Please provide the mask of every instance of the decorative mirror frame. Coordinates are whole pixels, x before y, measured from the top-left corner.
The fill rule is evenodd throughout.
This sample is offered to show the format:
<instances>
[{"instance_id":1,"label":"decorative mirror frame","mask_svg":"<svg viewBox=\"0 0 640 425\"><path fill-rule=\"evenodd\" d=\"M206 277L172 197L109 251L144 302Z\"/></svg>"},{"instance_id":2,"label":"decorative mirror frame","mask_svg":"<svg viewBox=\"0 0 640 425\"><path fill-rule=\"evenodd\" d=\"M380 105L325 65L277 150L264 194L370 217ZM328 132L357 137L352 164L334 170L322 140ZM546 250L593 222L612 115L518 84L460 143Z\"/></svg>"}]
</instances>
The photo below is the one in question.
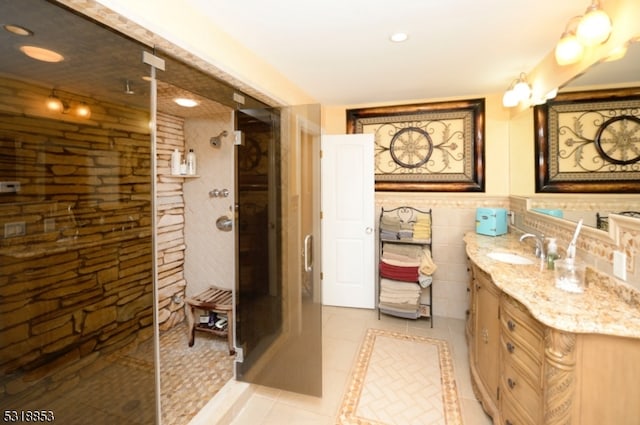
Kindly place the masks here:
<instances>
[{"instance_id":1,"label":"decorative mirror frame","mask_svg":"<svg viewBox=\"0 0 640 425\"><path fill-rule=\"evenodd\" d=\"M640 192L640 151L640 88L627 88L623 89L571 92L559 94L556 98L534 108L535 156L535 179L536 193L633 193ZM583 148L591 144L595 154L590 158L586 158L597 171L584 170L561 173L558 164L560 159L568 159L571 154L575 162L583 160L585 152ZM610 138L606 143L621 144L618 148L626 150L613 154L603 147L602 136L608 134ZM559 124L559 114L565 111L569 114L574 114L571 126ZM622 124L628 136L620 143L621 137L607 131L607 127L616 125L619 135ZM583 134L584 123L596 129L593 140ZM564 146L558 145L561 135L567 139ZM632 158L626 158L626 151L631 151ZM622 155L617 158L612 155Z\"/></svg>"},{"instance_id":2,"label":"decorative mirror frame","mask_svg":"<svg viewBox=\"0 0 640 425\"><path fill-rule=\"evenodd\" d=\"M391 140L388 146L381 146L376 139L376 161L380 160L381 155L390 155L397 173L376 173L375 191L465 192L485 192L484 146L485 100L481 99L466 100L353 109L347 110L347 134L362 133L363 124L370 125L390 125L394 134L386 133ZM450 144L459 143L464 153L454 158L463 165L464 173L440 173L436 171L428 173L415 172L421 167L433 164L431 156L434 150L445 151L445 141ZM394 154L391 143L402 137L418 146L417 140L422 140L419 148L423 150L420 155L406 161ZM437 138L443 139L442 143L434 142L436 131L429 127L433 123L439 123L442 128L447 128L446 120L451 117L464 122L465 131L455 133L459 140L452 141L454 132L449 132L448 128L439 132ZM446 167L446 161L451 158L445 158L440 165Z\"/></svg>"}]
</instances>

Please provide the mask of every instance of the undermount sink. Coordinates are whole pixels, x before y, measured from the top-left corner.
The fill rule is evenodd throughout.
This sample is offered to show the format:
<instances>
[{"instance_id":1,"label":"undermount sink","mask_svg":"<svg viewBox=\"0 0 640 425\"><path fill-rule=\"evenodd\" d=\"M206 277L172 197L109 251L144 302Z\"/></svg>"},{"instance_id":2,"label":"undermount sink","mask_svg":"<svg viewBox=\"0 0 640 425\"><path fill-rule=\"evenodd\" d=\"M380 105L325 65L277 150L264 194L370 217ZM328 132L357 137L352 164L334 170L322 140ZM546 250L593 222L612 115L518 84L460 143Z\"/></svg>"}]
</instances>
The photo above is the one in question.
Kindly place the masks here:
<instances>
[{"instance_id":1,"label":"undermount sink","mask_svg":"<svg viewBox=\"0 0 640 425\"><path fill-rule=\"evenodd\" d=\"M502 262L511 264L526 265L534 264L534 262L530 259L517 254L505 252L491 252L486 255L494 260Z\"/></svg>"}]
</instances>

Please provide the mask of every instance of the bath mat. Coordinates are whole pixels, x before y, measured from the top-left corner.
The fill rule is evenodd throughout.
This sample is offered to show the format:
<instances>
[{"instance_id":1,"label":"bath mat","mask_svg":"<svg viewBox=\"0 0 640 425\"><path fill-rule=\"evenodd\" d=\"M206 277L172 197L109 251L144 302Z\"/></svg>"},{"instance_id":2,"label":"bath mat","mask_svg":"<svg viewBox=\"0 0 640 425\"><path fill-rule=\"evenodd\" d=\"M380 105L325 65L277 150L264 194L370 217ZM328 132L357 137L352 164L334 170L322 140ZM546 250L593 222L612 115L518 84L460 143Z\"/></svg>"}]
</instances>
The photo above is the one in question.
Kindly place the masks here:
<instances>
[{"instance_id":1,"label":"bath mat","mask_svg":"<svg viewBox=\"0 0 640 425\"><path fill-rule=\"evenodd\" d=\"M384 330L368 329L336 420L339 425L408 425L429 425L433 424L452 425L462 425L462 417L450 350L447 342L439 339L410 335Z\"/></svg>"}]
</instances>

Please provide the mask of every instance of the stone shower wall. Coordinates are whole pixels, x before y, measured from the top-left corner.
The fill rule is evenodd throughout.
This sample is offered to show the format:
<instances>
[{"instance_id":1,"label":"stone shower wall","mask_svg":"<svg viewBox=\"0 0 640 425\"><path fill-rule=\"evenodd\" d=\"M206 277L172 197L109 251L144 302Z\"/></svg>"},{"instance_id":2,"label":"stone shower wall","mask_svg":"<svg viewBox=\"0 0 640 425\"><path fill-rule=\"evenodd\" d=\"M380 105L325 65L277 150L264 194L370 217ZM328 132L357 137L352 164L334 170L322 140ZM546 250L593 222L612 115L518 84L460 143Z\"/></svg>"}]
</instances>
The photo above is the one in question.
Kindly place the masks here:
<instances>
[{"instance_id":1,"label":"stone shower wall","mask_svg":"<svg viewBox=\"0 0 640 425\"><path fill-rule=\"evenodd\" d=\"M22 399L37 399L54 390L63 391L106 365L109 358L137 341L153 336L153 286L151 220L151 156L148 115L145 111L81 98L70 93L57 92L65 100L86 101L92 109L92 119L82 120L66 115L49 113L42 105L50 90L7 79L0 79L0 181L20 181L22 187L18 193L0 193L0 231L6 223L24 222L26 234L7 237L0 233L0 399L3 404Z\"/></svg>"},{"instance_id":2,"label":"stone shower wall","mask_svg":"<svg viewBox=\"0 0 640 425\"><path fill-rule=\"evenodd\" d=\"M184 154L185 143L183 130L184 119L158 112L157 121L157 162L158 173L157 180L157 195L156 199L158 212L157 235L158 251L157 255L158 269L158 322L161 330L168 330L184 320L184 301L186 286L184 275L185 249L185 205L183 193L184 178L170 176L170 160L171 152L177 148Z\"/></svg>"}]
</instances>

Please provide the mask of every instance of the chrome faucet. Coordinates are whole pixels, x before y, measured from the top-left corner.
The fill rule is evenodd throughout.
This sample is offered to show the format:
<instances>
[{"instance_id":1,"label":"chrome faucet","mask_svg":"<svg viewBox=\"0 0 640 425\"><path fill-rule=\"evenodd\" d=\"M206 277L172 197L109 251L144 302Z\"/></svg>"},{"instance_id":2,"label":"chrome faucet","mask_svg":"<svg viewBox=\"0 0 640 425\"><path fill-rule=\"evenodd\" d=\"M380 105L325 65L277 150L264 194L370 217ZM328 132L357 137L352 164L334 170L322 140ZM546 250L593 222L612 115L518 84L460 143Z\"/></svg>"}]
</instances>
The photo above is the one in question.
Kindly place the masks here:
<instances>
[{"instance_id":1,"label":"chrome faucet","mask_svg":"<svg viewBox=\"0 0 640 425\"><path fill-rule=\"evenodd\" d=\"M535 251L535 255L537 258L544 259L545 257L544 246L544 237L542 236L538 236L534 234L530 233L526 233L520 237L520 242L523 242L525 239L530 238L534 238L536 245Z\"/></svg>"}]
</instances>

